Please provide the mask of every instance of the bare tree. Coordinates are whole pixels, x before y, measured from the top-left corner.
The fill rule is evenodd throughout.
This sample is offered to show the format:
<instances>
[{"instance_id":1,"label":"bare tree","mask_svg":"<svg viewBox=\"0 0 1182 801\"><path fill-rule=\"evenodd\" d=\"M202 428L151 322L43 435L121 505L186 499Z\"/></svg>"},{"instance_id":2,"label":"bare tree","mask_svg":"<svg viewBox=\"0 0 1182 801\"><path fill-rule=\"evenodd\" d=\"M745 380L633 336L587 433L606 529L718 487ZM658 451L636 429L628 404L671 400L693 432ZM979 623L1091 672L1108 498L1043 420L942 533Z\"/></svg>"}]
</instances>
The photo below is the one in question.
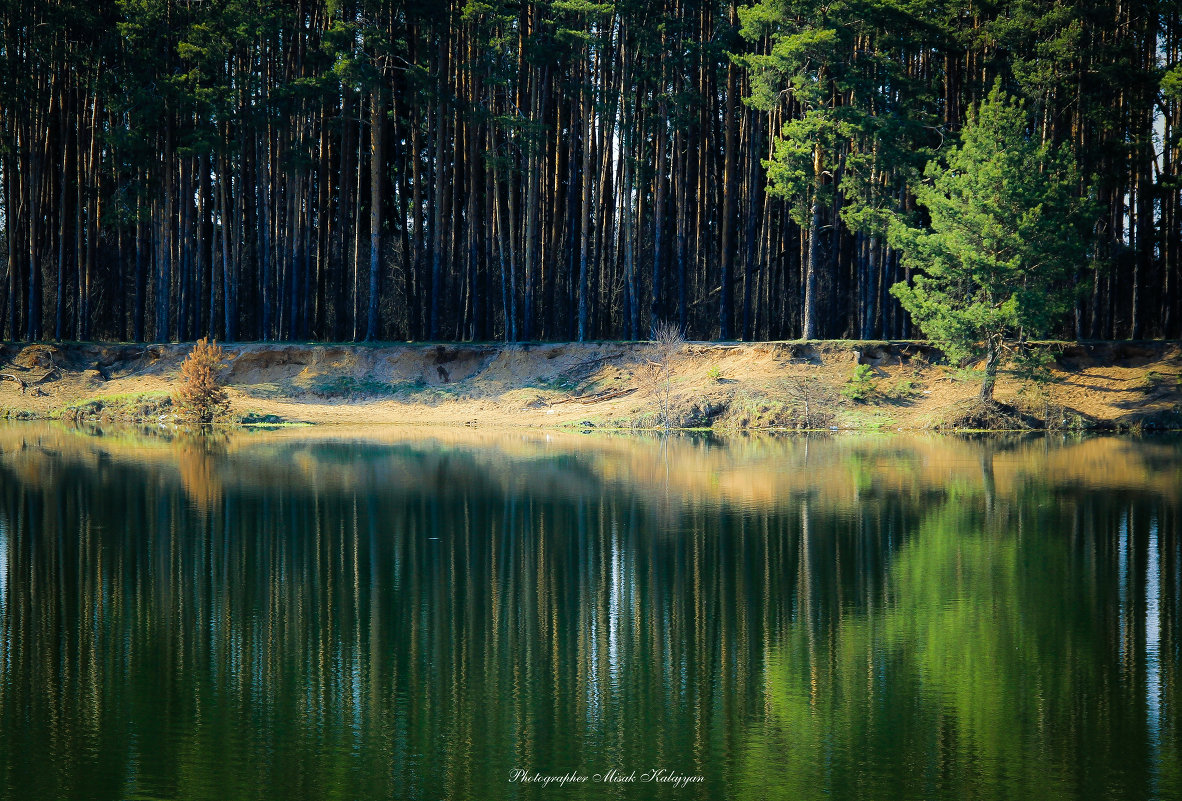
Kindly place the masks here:
<instances>
[{"instance_id":1,"label":"bare tree","mask_svg":"<svg viewBox=\"0 0 1182 801\"><path fill-rule=\"evenodd\" d=\"M673 427L673 405L672 400L674 371L674 362L685 346L685 340L681 328L671 322L659 321L654 327L650 356L647 361L644 382L656 402L658 419L662 428L667 431Z\"/></svg>"},{"instance_id":2,"label":"bare tree","mask_svg":"<svg viewBox=\"0 0 1182 801\"><path fill-rule=\"evenodd\" d=\"M822 382L805 376L789 376L782 380L782 387L790 402L796 406L800 414L798 428L807 429L818 429L828 427L833 417L826 409L831 408L834 392Z\"/></svg>"}]
</instances>

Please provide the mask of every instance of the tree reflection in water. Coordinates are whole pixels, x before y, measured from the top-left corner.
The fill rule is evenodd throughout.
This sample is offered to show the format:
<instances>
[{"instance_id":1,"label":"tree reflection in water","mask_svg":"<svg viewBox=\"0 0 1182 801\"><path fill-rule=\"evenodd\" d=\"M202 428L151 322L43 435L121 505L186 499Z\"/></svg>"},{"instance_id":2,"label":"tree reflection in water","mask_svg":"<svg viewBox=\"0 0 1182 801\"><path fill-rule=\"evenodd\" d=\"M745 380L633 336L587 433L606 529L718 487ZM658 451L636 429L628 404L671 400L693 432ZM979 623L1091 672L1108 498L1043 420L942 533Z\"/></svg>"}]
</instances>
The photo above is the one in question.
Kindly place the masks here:
<instances>
[{"instance_id":1,"label":"tree reflection in water","mask_svg":"<svg viewBox=\"0 0 1182 801\"><path fill-rule=\"evenodd\" d=\"M1077 465L1096 456L1094 443L1024 443L1002 449L960 441L882 439L717 443L513 437L349 439L283 434L207 445L80 437L51 429L0 428L0 769L4 795L37 798L548 798L556 791L507 781L513 767L546 772L669 769L706 780L687 787L581 785L561 789L562 798L1053 797L1166 797L1177 790L1178 460L1172 448L1105 446L1106 471L1090 484Z\"/></svg>"}]
</instances>

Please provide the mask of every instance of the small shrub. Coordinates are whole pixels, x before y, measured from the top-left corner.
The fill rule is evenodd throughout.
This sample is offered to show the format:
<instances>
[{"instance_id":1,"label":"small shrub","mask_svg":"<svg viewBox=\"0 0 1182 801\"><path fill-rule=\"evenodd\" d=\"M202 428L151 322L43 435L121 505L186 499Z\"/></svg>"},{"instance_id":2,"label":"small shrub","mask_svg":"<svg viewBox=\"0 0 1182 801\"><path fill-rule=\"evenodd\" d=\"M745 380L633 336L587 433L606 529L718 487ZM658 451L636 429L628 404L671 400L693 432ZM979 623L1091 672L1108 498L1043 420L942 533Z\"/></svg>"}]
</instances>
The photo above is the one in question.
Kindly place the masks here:
<instances>
[{"instance_id":1,"label":"small shrub","mask_svg":"<svg viewBox=\"0 0 1182 801\"><path fill-rule=\"evenodd\" d=\"M173 404L179 416L197 425L209 425L227 412L229 405L227 394L221 383L219 373L225 364L225 357L221 346L205 337L198 341L181 366L182 384L173 395Z\"/></svg>"},{"instance_id":2,"label":"small shrub","mask_svg":"<svg viewBox=\"0 0 1182 801\"><path fill-rule=\"evenodd\" d=\"M712 364L707 371L707 377L713 381L717 381L721 380L721 368L716 364Z\"/></svg>"},{"instance_id":3,"label":"small shrub","mask_svg":"<svg viewBox=\"0 0 1182 801\"><path fill-rule=\"evenodd\" d=\"M842 391L842 395L855 402L864 402L873 394L876 388L876 382L873 376L873 367L863 364L857 364L854 369L853 375Z\"/></svg>"},{"instance_id":4,"label":"small shrub","mask_svg":"<svg viewBox=\"0 0 1182 801\"><path fill-rule=\"evenodd\" d=\"M1044 350L1037 350L1027 346L1019 348L1014 357L1013 375L1016 379L1029 383L1047 385L1055 383L1055 378L1053 370L1054 360L1051 354Z\"/></svg>"},{"instance_id":5,"label":"small shrub","mask_svg":"<svg viewBox=\"0 0 1182 801\"><path fill-rule=\"evenodd\" d=\"M331 397L366 396L391 394L395 389L390 385L367 377L359 378L345 375L324 377L314 381L310 387L311 391L322 396Z\"/></svg>"}]
</instances>

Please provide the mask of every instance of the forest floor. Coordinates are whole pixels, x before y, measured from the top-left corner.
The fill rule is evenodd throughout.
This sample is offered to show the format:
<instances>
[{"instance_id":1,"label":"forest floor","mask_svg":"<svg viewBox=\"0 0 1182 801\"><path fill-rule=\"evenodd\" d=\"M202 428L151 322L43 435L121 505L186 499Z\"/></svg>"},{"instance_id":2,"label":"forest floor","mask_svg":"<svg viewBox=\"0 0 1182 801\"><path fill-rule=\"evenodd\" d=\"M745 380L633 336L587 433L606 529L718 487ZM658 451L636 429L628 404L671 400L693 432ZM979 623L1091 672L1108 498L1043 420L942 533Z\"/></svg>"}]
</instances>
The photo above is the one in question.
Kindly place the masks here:
<instances>
[{"instance_id":1,"label":"forest floor","mask_svg":"<svg viewBox=\"0 0 1182 801\"><path fill-rule=\"evenodd\" d=\"M962 427L981 385L973 366L948 365L940 352L923 342L686 343L666 358L650 343L304 345L265 343L224 346L229 362L223 374L236 419L248 423L376 424L411 423L498 427L659 428L666 408L675 427L728 429L805 428L884 430ZM1056 428L1182 428L1182 344L1175 342L1041 343L1051 358L1050 381L1029 381L1013 369L1002 372L996 399L1012 408L1014 425ZM0 344L0 417L105 422L150 422L170 420L168 395L176 386L188 345L93 344ZM1015 427L1006 422L967 427Z\"/></svg>"}]
</instances>

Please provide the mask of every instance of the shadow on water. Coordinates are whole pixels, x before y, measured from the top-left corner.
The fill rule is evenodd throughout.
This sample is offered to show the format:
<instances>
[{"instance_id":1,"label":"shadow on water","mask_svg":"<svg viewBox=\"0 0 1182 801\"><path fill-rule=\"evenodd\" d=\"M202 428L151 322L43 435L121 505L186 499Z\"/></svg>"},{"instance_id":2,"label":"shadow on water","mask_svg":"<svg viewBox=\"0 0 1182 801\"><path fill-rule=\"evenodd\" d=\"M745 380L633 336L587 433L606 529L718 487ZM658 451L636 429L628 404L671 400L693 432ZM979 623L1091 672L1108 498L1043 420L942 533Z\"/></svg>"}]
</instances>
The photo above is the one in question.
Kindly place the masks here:
<instances>
[{"instance_id":1,"label":"shadow on water","mask_svg":"<svg viewBox=\"0 0 1182 801\"><path fill-rule=\"evenodd\" d=\"M277 432L198 439L83 434L50 427L0 426L0 786L9 798L143 798L1165 798L1178 796L1181 451L1176 440L878 437L652 439L470 430ZM511 780L515 770L587 778L561 788ZM654 769L695 781L643 781Z\"/></svg>"}]
</instances>

